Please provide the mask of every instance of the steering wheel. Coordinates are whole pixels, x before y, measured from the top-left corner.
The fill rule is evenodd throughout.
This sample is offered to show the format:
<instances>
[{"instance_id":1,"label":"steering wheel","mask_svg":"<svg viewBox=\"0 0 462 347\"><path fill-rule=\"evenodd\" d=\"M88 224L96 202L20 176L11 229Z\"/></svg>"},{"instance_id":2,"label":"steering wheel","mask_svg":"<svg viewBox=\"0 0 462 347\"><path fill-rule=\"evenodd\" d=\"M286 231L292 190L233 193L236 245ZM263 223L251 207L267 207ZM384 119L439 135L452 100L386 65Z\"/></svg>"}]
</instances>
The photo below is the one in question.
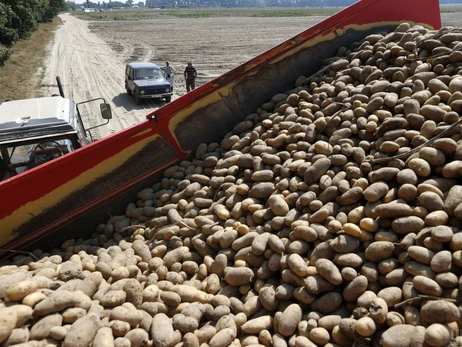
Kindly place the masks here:
<instances>
[{"instance_id":1,"label":"steering wheel","mask_svg":"<svg viewBox=\"0 0 462 347\"><path fill-rule=\"evenodd\" d=\"M59 157L64 155L61 146L58 142L54 141L50 141L37 144L32 151L35 162L42 164Z\"/></svg>"}]
</instances>

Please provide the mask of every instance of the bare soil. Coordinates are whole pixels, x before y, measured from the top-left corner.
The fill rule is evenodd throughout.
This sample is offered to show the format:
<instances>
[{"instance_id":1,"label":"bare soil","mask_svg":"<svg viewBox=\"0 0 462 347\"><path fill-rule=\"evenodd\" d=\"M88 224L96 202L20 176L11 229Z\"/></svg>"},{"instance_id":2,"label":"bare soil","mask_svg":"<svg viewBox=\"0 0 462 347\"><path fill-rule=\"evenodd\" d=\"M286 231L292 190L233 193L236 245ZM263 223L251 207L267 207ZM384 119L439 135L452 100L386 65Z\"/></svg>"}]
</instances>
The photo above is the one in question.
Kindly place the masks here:
<instances>
[{"instance_id":1,"label":"bare soil","mask_svg":"<svg viewBox=\"0 0 462 347\"><path fill-rule=\"evenodd\" d=\"M58 92L55 77L59 75L64 85L65 96L78 102L99 97L105 98L111 105L114 119L106 126L93 130L94 137L101 138L138 123L157 108L165 104L164 101L148 100L137 106L134 99L126 94L124 86L124 70L126 62L147 61L164 66L167 59L176 70L173 100L186 93L183 72L187 62L192 61L198 72L197 85L201 85L314 25L327 17L272 17L264 18L242 17L202 18L171 18L133 21L126 20L90 21L79 19L69 14L62 14L63 25L58 29L47 60L42 83L41 94L47 96ZM94 108L85 108L83 121L92 126L102 122ZM460 12L442 13L442 25L455 26L459 24Z\"/></svg>"}]
</instances>

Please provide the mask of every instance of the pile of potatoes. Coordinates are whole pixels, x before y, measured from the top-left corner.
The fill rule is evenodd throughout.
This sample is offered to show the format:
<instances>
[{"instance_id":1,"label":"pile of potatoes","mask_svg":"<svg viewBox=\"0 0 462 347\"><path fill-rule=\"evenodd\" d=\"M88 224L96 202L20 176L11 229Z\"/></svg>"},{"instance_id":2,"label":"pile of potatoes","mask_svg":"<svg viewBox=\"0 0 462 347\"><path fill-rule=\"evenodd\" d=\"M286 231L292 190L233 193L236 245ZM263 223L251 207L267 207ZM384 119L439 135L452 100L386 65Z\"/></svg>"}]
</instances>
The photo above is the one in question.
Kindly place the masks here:
<instances>
[{"instance_id":1,"label":"pile of potatoes","mask_svg":"<svg viewBox=\"0 0 462 347\"><path fill-rule=\"evenodd\" d=\"M129 204L123 216L114 216L100 226L90 240L70 240L47 254L38 249L30 255L18 256L0 269L0 338L1 346L221 347L230 346L264 347L357 346L461 346L462 276L462 127L458 118L462 108L462 29L447 28L436 31L403 23L394 32L371 35L347 48L343 47L316 75L298 78L292 90L275 96L231 130L220 143L200 144L193 158L166 169L161 182L138 193L138 201Z\"/></svg>"}]
</instances>

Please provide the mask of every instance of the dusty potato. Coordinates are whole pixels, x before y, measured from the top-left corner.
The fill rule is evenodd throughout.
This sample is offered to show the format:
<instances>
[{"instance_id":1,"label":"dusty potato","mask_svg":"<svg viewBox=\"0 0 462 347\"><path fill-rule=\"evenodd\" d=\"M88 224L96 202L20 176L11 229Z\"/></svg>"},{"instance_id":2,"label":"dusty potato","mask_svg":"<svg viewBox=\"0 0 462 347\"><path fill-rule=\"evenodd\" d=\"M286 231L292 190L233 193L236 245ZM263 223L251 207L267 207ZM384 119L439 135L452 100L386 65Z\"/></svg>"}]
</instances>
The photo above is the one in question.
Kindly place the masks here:
<instances>
[{"instance_id":1,"label":"dusty potato","mask_svg":"<svg viewBox=\"0 0 462 347\"><path fill-rule=\"evenodd\" d=\"M93 341L93 345L97 346L97 345L113 347L114 345L114 339L111 328L107 327L101 327L97 332Z\"/></svg>"},{"instance_id":2,"label":"dusty potato","mask_svg":"<svg viewBox=\"0 0 462 347\"><path fill-rule=\"evenodd\" d=\"M130 341L132 347L140 347L144 346L148 343L149 339L149 334L145 330L138 328L137 328L128 332L124 337Z\"/></svg>"},{"instance_id":3,"label":"dusty potato","mask_svg":"<svg viewBox=\"0 0 462 347\"><path fill-rule=\"evenodd\" d=\"M94 314L90 314L80 318L73 323L66 335L63 342L63 346L88 346L94 339L98 331L100 322L99 317Z\"/></svg>"},{"instance_id":4,"label":"dusty potato","mask_svg":"<svg viewBox=\"0 0 462 347\"><path fill-rule=\"evenodd\" d=\"M300 307L296 304L290 304L283 312L281 318L279 322L278 329L279 333L284 336L289 336L293 334L297 328L298 325L301 320L302 316L302 312Z\"/></svg>"},{"instance_id":5,"label":"dusty potato","mask_svg":"<svg viewBox=\"0 0 462 347\"><path fill-rule=\"evenodd\" d=\"M153 320L151 328L151 336L153 336L153 340L155 345L163 345L168 346L172 345L175 339L172 323L169 317L163 313L159 313L153 317Z\"/></svg>"},{"instance_id":6,"label":"dusty potato","mask_svg":"<svg viewBox=\"0 0 462 347\"><path fill-rule=\"evenodd\" d=\"M16 325L17 316L15 311L9 308L4 307L0 307L0 342L4 341L9 337Z\"/></svg>"},{"instance_id":7,"label":"dusty potato","mask_svg":"<svg viewBox=\"0 0 462 347\"><path fill-rule=\"evenodd\" d=\"M447 326L442 324L434 323L426 328L425 333L425 343L431 346L446 346L449 342L451 338L451 334Z\"/></svg>"}]
</instances>

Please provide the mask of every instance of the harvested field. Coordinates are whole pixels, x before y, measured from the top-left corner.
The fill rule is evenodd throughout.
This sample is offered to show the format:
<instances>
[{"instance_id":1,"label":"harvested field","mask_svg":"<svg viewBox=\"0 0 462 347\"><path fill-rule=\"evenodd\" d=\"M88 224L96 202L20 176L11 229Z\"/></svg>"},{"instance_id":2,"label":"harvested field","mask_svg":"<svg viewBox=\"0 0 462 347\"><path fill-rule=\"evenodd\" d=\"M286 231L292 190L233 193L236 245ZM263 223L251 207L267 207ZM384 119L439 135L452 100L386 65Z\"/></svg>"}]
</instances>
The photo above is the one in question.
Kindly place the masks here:
<instances>
[{"instance_id":1,"label":"harvested field","mask_svg":"<svg viewBox=\"0 0 462 347\"><path fill-rule=\"evenodd\" d=\"M197 85L203 84L323 20L338 9L303 9L295 10L245 9L223 9L218 12L194 11L169 14L156 11L105 12L86 17L93 20L80 19L70 14L62 14L63 25L58 30L47 62L43 80L41 94L45 96L57 92L55 77L60 76L63 82L66 96L78 102L98 97L103 97L112 104L114 118L107 126L94 130L94 136L99 139L144 120L146 115L165 104L165 101L147 101L137 106L134 99L126 94L124 86L124 68L126 63L138 61L151 61L163 67L167 59L177 70L173 100L185 94L186 90L182 72L186 66L187 61L191 60L198 71ZM454 6L442 7L442 17L443 25L457 25L462 7ZM93 126L99 122L98 113L91 108L84 116L84 120Z\"/></svg>"}]
</instances>

